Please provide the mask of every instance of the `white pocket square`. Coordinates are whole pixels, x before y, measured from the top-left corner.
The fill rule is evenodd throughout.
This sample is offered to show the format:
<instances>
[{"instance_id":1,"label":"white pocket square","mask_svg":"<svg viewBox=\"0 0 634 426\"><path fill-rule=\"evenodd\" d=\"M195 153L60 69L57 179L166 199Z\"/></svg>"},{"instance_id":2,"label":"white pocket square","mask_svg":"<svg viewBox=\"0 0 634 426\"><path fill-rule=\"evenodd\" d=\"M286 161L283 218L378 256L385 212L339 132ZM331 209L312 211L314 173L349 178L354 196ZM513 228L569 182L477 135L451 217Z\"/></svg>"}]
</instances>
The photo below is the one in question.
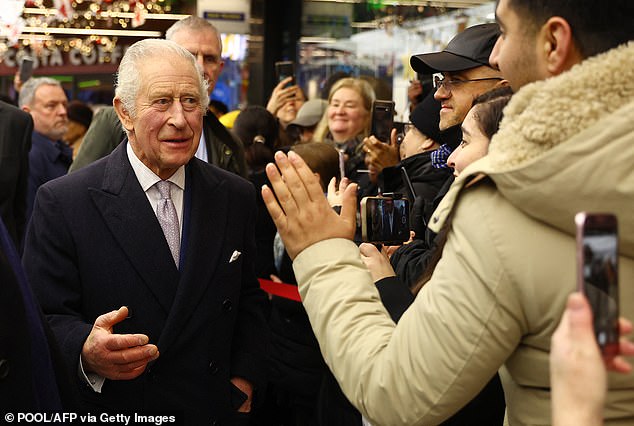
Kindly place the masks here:
<instances>
[{"instance_id":1,"label":"white pocket square","mask_svg":"<svg viewBox=\"0 0 634 426\"><path fill-rule=\"evenodd\" d=\"M229 260L229 263L231 263L238 259L241 254L242 253L238 251L234 251Z\"/></svg>"}]
</instances>

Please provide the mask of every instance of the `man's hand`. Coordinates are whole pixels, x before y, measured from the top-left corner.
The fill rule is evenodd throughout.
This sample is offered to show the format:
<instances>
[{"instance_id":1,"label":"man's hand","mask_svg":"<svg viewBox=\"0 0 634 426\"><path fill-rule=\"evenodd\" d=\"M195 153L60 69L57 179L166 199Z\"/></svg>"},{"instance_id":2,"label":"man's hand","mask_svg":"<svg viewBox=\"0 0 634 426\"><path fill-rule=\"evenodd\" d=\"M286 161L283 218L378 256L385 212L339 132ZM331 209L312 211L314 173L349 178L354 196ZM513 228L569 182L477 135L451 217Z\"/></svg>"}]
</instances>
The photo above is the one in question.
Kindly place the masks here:
<instances>
[{"instance_id":1,"label":"man's hand","mask_svg":"<svg viewBox=\"0 0 634 426\"><path fill-rule=\"evenodd\" d=\"M293 77L287 77L278 83L275 87L267 104L266 108L272 115L276 116L277 112L288 102L293 101L298 97L298 91L299 89L297 85L294 85L289 87L285 87L285 85L291 82Z\"/></svg>"},{"instance_id":2,"label":"man's hand","mask_svg":"<svg viewBox=\"0 0 634 426\"><path fill-rule=\"evenodd\" d=\"M350 239L354 237L356 217L356 196L357 184L349 184L344 191L342 199L342 207L340 216L332 209L323 193L319 180L298 154L290 151L287 157L282 151L275 154L275 159L279 170L272 164L267 165L266 172L275 193L265 185L262 189L262 195L266 206L282 238L289 256L293 259L303 250L309 246L320 241L333 238L345 238Z\"/></svg>"},{"instance_id":3,"label":"man's hand","mask_svg":"<svg viewBox=\"0 0 634 426\"><path fill-rule=\"evenodd\" d=\"M364 139L364 149L366 153L365 160L365 164L369 167L371 174L377 175L386 167L391 167L396 165L400 162L399 149L397 144L396 129L392 129L391 134L391 139L389 144L381 142L373 136Z\"/></svg>"},{"instance_id":4,"label":"man's hand","mask_svg":"<svg viewBox=\"0 0 634 426\"><path fill-rule=\"evenodd\" d=\"M128 316L128 307L121 307L120 309L102 315L97 318L90 333L83 346L81 356L82 364L85 372L95 373L110 380L131 380L142 374L149 362L157 359L159 355L158 348L154 345L148 343L148 336L141 334L113 334L113 326L122 321Z\"/></svg>"},{"instance_id":5,"label":"man's hand","mask_svg":"<svg viewBox=\"0 0 634 426\"><path fill-rule=\"evenodd\" d=\"M396 275L389 261L387 254L384 251L380 252L373 244L365 243L360 244L360 250L362 259L370 271L375 283L380 280L387 277L391 277Z\"/></svg>"},{"instance_id":6,"label":"man's hand","mask_svg":"<svg viewBox=\"0 0 634 426\"><path fill-rule=\"evenodd\" d=\"M244 379L240 377L235 377L231 378L231 383L247 395L247 400L239 407L238 412L250 412L252 403L253 391L253 387L251 383Z\"/></svg>"}]
</instances>

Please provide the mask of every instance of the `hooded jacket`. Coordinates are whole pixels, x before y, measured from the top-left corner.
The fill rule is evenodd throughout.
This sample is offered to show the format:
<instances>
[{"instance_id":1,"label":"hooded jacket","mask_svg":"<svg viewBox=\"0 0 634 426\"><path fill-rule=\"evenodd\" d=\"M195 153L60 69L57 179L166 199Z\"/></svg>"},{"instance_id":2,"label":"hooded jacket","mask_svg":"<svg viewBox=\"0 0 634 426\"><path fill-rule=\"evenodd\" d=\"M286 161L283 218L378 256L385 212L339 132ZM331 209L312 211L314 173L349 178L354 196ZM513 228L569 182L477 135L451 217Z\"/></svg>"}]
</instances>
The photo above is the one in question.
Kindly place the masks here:
<instances>
[{"instance_id":1,"label":"hooded jacket","mask_svg":"<svg viewBox=\"0 0 634 426\"><path fill-rule=\"evenodd\" d=\"M525 86L510 101L498 134L492 140L488 156L464 170L432 217L431 227L438 232L449 216L453 215L443 255L430 280L395 327L384 308L356 246L347 240L333 239L319 242L301 252L293 262L301 295L326 360L348 397L374 425L429 425L441 422L477 393L499 368L507 403L507 422L512 425L550 425L549 356L551 336L559 322L569 293L576 289L575 236L574 215L580 211L606 211L615 213L619 220L620 315L634 319L634 245L634 216L631 212L634 193L634 42L624 45L588 59L559 76ZM605 425L634 424L634 375L609 375L605 414Z\"/></svg>"}]
</instances>

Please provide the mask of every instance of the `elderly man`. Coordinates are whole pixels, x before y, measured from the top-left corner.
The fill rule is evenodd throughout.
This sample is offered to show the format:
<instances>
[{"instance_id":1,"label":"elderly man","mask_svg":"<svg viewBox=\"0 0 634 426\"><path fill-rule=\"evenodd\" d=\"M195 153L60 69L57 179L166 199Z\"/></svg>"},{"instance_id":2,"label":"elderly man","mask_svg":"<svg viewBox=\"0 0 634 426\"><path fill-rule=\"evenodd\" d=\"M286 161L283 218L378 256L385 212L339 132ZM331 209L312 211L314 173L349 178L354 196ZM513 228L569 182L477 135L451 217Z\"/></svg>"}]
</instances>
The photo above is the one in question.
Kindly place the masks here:
<instances>
[{"instance_id":1,"label":"elderly man","mask_svg":"<svg viewBox=\"0 0 634 426\"><path fill-rule=\"evenodd\" d=\"M355 184L346 189L340 217L324 201L318 181L297 155L275 154L284 180L272 164L266 170L278 198L268 189L263 190L264 199L292 258L302 300L326 360L351 402L375 425L438 424L479 391L498 369L505 389L509 425L550 424L549 357L551 338L576 282L574 215L580 211L611 211L619 217L621 294L620 307L625 318L634 315L634 293L629 284L634 278L634 217L631 213L634 185L632 169L634 126L634 43L634 4L629 0L612 1L609 6L589 0L499 0L495 12L502 31L489 59L517 91L507 107L499 132L493 137L488 155L464 169L430 220L435 232L446 226L447 236L442 255L431 277L396 326L384 310L369 273L352 241L355 216ZM595 384L608 389L602 414L607 425L625 425L634 422L634 377L630 375ZM571 422L583 418L601 422L583 410Z\"/></svg>"},{"instance_id":2,"label":"elderly man","mask_svg":"<svg viewBox=\"0 0 634 426\"><path fill-rule=\"evenodd\" d=\"M77 370L85 409L153 414L170 411L191 425L246 422L254 391L262 386L262 363L267 338L263 309L264 299L253 270L254 254L255 193L252 186L241 178L194 158L202 130L202 116L207 107L206 83L193 55L173 42L164 40L143 40L129 47L120 64L114 106L128 137L109 156L84 169L43 186L39 191L26 240L24 263L44 311L64 351L68 364Z\"/></svg>"},{"instance_id":3,"label":"elderly man","mask_svg":"<svg viewBox=\"0 0 634 426\"><path fill-rule=\"evenodd\" d=\"M189 16L173 24L166 32L166 39L171 40L182 46L195 56L203 71L204 77L208 84L208 96L212 93L224 65L221 55L222 51L222 42L218 30L210 23L201 17ZM196 154L196 157L246 178L246 166L243 144L229 132L218 120L212 112L208 111L203 118L203 130ZM112 109L104 108L95 118L84 139L82 147L69 171L73 172L108 154L120 143L124 136L121 131L116 115Z\"/></svg>"},{"instance_id":4,"label":"elderly man","mask_svg":"<svg viewBox=\"0 0 634 426\"><path fill-rule=\"evenodd\" d=\"M68 102L65 92L58 81L50 78L31 78L22 86L19 97L19 105L22 110L30 113L33 119L34 127L32 135L32 144L29 154L29 172L27 192L27 221L31 214L36 192L39 187L50 180L66 174L72 161L72 150L62 139L68 128L67 106Z\"/></svg>"}]
</instances>

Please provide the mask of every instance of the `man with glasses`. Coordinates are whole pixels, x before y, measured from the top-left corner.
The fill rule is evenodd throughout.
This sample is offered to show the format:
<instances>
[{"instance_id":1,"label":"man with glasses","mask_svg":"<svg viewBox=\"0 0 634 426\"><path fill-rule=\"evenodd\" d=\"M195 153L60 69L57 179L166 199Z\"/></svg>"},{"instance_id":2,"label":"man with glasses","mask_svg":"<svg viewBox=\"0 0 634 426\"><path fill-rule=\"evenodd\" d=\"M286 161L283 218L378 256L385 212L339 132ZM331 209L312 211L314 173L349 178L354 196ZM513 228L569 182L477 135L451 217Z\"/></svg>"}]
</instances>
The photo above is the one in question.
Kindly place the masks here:
<instances>
[{"instance_id":1,"label":"man with glasses","mask_svg":"<svg viewBox=\"0 0 634 426\"><path fill-rule=\"evenodd\" d=\"M166 39L173 41L182 46L195 56L202 68L204 77L208 84L208 94L212 93L224 65L221 55L222 45L220 34L214 26L203 18L190 16L173 24L166 32ZM246 177L246 164L244 156L244 148L241 142L228 131L210 111L203 118L203 133L195 156L200 159L242 176ZM104 108L94 119L84 139L82 147L69 170L73 172L109 154L125 137L113 108Z\"/></svg>"},{"instance_id":2,"label":"man with glasses","mask_svg":"<svg viewBox=\"0 0 634 426\"><path fill-rule=\"evenodd\" d=\"M455 126L460 126L476 97L498 86L507 84L499 71L490 66L488 59L500 33L499 26L495 23L471 26L454 37L443 51L412 56L410 62L413 69L420 74L434 74L433 82L435 90L434 98L441 103L439 129L444 132ZM383 144L375 138L370 137L365 141L366 163L369 168L378 174L386 168L394 166L398 163L398 150L396 146ZM431 156L435 168L446 168L446 161L454 148L459 144L460 137L453 143L445 143ZM439 199L447 192L441 191ZM448 189L452 179L445 185Z\"/></svg>"},{"instance_id":3,"label":"man with glasses","mask_svg":"<svg viewBox=\"0 0 634 426\"><path fill-rule=\"evenodd\" d=\"M460 126L472 106L474 99L496 87L508 84L502 77L500 71L490 66L489 58L500 32L499 24L491 23L469 27L454 37L443 51L412 56L410 62L415 71L421 74L433 74L433 81L435 89L434 98L440 102L440 116L438 126L442 136L441 146L431 153L431 162L434 168L447 169L447 160L452 152L459 144L462 137ZM425 270L434 250L436 233L425 228L431 215L449 189L454 179L453 175L449 173L444 184L433 199L425 203L418 216L424 219L424 224L418 224L418 229L423 228L424 232L417 232L414 244L404 245L394 252L391 262L398 277L410 286L418 281ZM394 188L387 177L396 175L390 166L383 170L386 191L391 192Z\"/></svg>"},{"instance_id":4,"label":"man with glasses","mask_svg":"<svg viewBox=\"0 0 634 426\"><path fill-rule=\"evenodd\" d=\"M471 26L454 37L443 51L412 56L410 64L417 73L434 74L434 87L436 91L434 97L441 102L440 120L439 127L441 131L462 123L474 100L479 95L492 89L497 86L506 84L499 70L492 68L489 63L489 57L497 39L500 34L499 26L495 23Z\"/></svg>"}]
</instances>

